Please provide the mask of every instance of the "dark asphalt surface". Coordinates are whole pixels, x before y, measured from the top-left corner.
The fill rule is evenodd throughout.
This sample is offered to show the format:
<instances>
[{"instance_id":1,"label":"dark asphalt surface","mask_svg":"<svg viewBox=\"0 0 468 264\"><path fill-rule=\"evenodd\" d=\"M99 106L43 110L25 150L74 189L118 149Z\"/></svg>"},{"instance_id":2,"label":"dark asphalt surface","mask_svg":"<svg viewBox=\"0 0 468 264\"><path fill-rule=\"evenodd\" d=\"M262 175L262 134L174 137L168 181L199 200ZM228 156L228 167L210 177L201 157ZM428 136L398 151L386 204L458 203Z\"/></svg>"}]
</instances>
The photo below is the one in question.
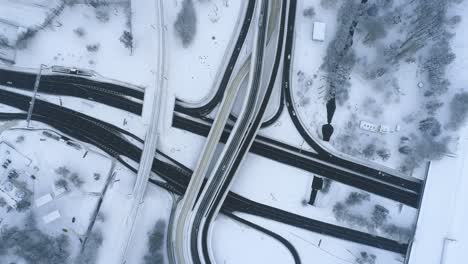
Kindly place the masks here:
<instances>
[{"instance_id":1,"label":"dark asphalt surface","mask_svg":"<svg viewBox=\"0 0 468 264\"><path fill-rule=\"evenodd\" d=\"M232 54L231 55L221 81L220 86L211 100L205 105L200 107L190 108L186 108L181 106L176 102L175 106L175 110L189 115L198 117L203 118L208 114L218 105L224 94L228 84L233 72L235 64L236 64L243 45L245 41L247 34L249 30L255 6L255 0L249 0L247 7L246 12L241 29Z\"/></svg>"},{"instance_id":2,"label":"dark asphalt surface","mask_svg":"<svg viewBox=\"0 0 468 264\"><path fill-rule=\"evenodd\" d=\"M211 195L224 178L224 168L221 166L214 176L212 184L207 187L207 195L203 197L200 208L193 225L191 235L192 239L191 243L192 251L196 264L201 263L195 258L199 257L198 250L198 240L199 232L201 232L202 250L205 262L210 264L209 251L207 242L208 240L208 232L210 227L209 223L216 217L216 209L222 203L223 195L232 181L233 177L239 166L241 160L243 160L250 144L253 139L260 124L267 105L272 92L279 66L279 60L282 50L283 36L280 35L277 54L272 70L272 75L268 83L267 89L259 110L258 115L254 117L253 124L249 124L249 129L246 130L247 134L242 135L242 143L236 159L228 174L222 186L218 196L211 202ZM253 88L248 99L251 103L250 112L255 108L256 98L259 96L257 91L261 92L260 81L262 70L264 47L266 43L266 32L267 22L270 5L268 1L264 1L263 12L263 22L261 22L259 31L261 35L258 42L258 56L256 76L250 76L253 78ZM203 217L206 215L206 224L199 228ZM226 156L226 165L231 162L230 156ZM243 119L238 121L241 125L247 120ZM285 12L283 12L282 21L284 26L284 16ZM225 146L229 148L233 145ZM284 10L285 4L282 5ZM236 147L235 151L239 150Z\"/></svg>"},{"instance_id":3,"label":"dark asphalt surface","mask_svg":"<svg viewBox=\"0 0 468 264\"><path fill-rule=\"evenodd\" d=\"M265 97L261 103L259 111L245 138L244 142L241 146L238 156L233 165L220 191L221 194L226 193L242 161L249 150L251 144L255 137L258 129L262 124L262 120L270 99L274 87L277 74L279 69L281 58L281 54L283 53L284 33L285 32L287 1L281 1L282 3L278 40L276 46L276 53L271 75L266 89ZM207 215L206 219L207 223L211 223L216 216L216 211L212 208L217 208L222 202L223 195L218 195L211 205L212 210L204 211ZM209 256L209 251L207 243L210 226L205 224L202 230L202 251L205 256ZM193 232L192 235L198 237L199 229L193 229L197 232ZM210 264L209 258L204 257L208 264Z\"/></svg>"},{"instance_id":4,"label":"dark asphalt surface","mask_svg":"<svg viewBox=\"0 0 468 264\"><path fill-rule=\"evenodd\" d=\"M132 171L136 170L122 160L121 156L125 156L138 163L141 155L141 150L123 138L119 133L117 127L100 121L97 125L92 117L84 117L79 113L37 99L36 104L43 106L35 108L32 119L45 123L74 138L94 145L102 149L110 155L114 156ZM332 225L304 217L279 209L258 203L236 194L230 191L222 207L222 212L242 212L259 216L314 232L336 237L342 239L380 248L405 255L407 244L401 243L381 237L377 237L366 233ZM187 187L192 172L185 167L178 167L155 158L153 163L152 170L166 181L169 190L178 194L182 195ZM24 111L28 110L30 98L26 96L17 94L7 91L0 90L0 103L12 106ZM20 117L24 119L24 114L12 114L2 113L0 117L6 120L12 120Z\"/></svg>"},{"instance_id":5,"label":"dark asphalt surface","mask_svg":"<svg viewBox=\"0 0 468 264\"><path fill-rule=\"evenodd\" d=\"M131 100L130 97L143 102L144 92L120 85L88 79L78 76L72 76L48 74L42 74L37 92L54 95L71 96L93 101L111 106L137 115L141 115L143 106L141 102ZM33 92L37 74L0 69L0 85Z\"/></svg>"},{"instance_id":6,"label":"dark asphalt surface","mask_svg":"<svg viewBox=\"0 0 468 264\"><path fill-rule=\"evenodd\" d=\"M297 130L306 142L319 154L318 158L323 161L366 176L385 183L399 186L405 189L411 190L415 192L419 195L421 193L422 183L420 180L409 180L372 167L368 167L362 164L344 159L329 152L318 144L309 134L307 130L302 125L298 118L292 98L291 80L290 82L292 51L294 39L296 8L296 0L292 0L292 8L295 12L290 12L289 21L288 32L283 63L282 90L282 94L289 114ZM210 120L204 116L212 110L220 102L226 86L221 86L216 95L210 103L203 107L195 109L188 109L176 104L175 109L176 112L182 113L205 120ZM410 202L413 207L417 207L419 203L418 197L415 201ZM277 119L281 114L281 112L277 112ZM232 74L232 68L228 75ZM273 122L276 120L270 120L267 122ZM204 108L204 112L199 110Z\"/></svg>"},{"instance_id":7,"label":"dark asphalt surface","mask_svg":"<svg viewBox=\"0 0 468 264\"><path fill-rule=\"evenodd\" d=\"M250 149L250 152L278 162L304 170L356 188L388 198L415 208L419 208L420 193L412 190L388 183L377 178L369 177L364 177L354 172L337 167L322 161L316 153L308 152L265 137L257 136ZM210 129L210 125L202 121L194 121L175 114L173 118L173 126L206 137ZM225 143L229 134L229 128L222 133L221 142Z\"/></svg>"}]
</instances>

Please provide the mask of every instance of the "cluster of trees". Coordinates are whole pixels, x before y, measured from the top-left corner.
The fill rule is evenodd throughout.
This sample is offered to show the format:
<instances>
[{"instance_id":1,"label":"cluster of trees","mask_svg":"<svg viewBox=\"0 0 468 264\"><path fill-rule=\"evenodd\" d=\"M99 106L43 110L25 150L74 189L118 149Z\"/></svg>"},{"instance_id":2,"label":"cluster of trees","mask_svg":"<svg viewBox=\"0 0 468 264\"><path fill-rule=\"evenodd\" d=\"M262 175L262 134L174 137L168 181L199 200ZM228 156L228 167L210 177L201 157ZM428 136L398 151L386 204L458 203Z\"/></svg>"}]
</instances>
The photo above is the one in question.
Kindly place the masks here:
<instances>
[{"instance_id":1,"label":"cluster of trees","mask_svg":"<svg viewBox=\"0 0 468 264\"><path fill-rule=\"evenodd\" d=\"M427 160L434 160L439 159L449 151L447 146L450 139L448 136L444 137L420 136L419 137L412 134L410 140L403 140L404 143L401 144L399 148L399 152L406 155L404 159L400 168L401 172L410 172L419 165L423 162Z\"/></svg>"},{"instance_id":2,"label":"cluster of trees","mask_svg":"<svg viewBox=\"0 0 468 264\"><path fill-rule=\"evenodd\" d=\"M100 43L93 43L95 44L90 44L86 45L86 48L88 52L97 52L100 48Z\"/></svg>"},{"instance_id":3,"label":"cluster of trees","mask_svg":"<svg viewBox=\"0 0 468 264\"><path fill-rule=\"evenodd\" d=\"M376 255L367 253L368 252L362 251L356 259L356 263L361 264L375 264L377 259Z\"/></svg>"},{"instance_id":4,"label":"cluster of trees","mask_svg":"<svg viewBox=\"0 0 468 264\"><path fill-rule=\"evenodd\" d=\"M463 92L455 94L450 103L450 115L449 119L448 128L452 129L453 130L457 130L466 122L468 114L468 92Z\"/></svg>"},{"instance_id":5,"label":"cluster of trees","mask_svg":"<svg viewBox=\"0 0 468 264\"><path fill-rule=\"evenodd\" d=\"M320 3L320 4L323 8L328 9L335 8L337 6L338 0L321 0Z\"/></svg>"},{"instance_id":6,"label":"cluster of trees","mask_svg":"<svg viewBox=\"0 0 468 264\"><path fill-rule=\"evenodd\" d=\"M381 0L379 1L374 1L368 5L368 7L362 15L357 29L364 35L363 43L367 45L372 45L378 40L387 37L387 29L396 23L395 18L398 18L398 12L392 12L391 8L393 7L393 0Z\"/></svg>"},{"instance_id":7,"label":"cluster of trees","mask_svg":"<svg viewBox=\"0 0 468 264\"><path fill-rule=\"evenodd\" d=\"M47 264L59 264L68 263L70 252L70 244L69 237L64 234L54 237L44 233L38 229L32 215L28 217L28 225L23 229L16 227L7 227L2 229L2 233L0 237L0 263L2 259L2 256L15 255L25 260L26 263Z\"/></svg>"},{"instance_id":8,"label":"cluster of trees","mask_svg":"<svg viewBox=\"0 0 468 264\"><path fill-rule=\"evenodd\" d=\"M110 5L108 4L110 3L106 0L86 0L85 3L95 8L102 6ZM75 2L75 0L72 0L72 2Z\"/></svg>"},{"instance_id":9,"label":"cluster of trees","mask_svg":"<svg viewBox=\"0 0 468 264\"><path fill-rule=\"evenodd\" d=\"M174 24L175 31L177 35L180 39L184 47L188 47L193 41L195 36L197 27L196 26L197 22L196 11L194 5L193 0L184 0L182 4L182 8L178 14L176 20Z\"/></svg>"},{"instance_id":10,"label":"cluster of trees","mask_svg":"<svg viewBox=\"0 0 468 264\"><path fill-rule=\"evenodd\" d=\"M335 204L332 211L337 221L346 223L348 226L364 229L371 233L376 233L377 230L384 233L389 237L398 241L408 241L411 239L413 232L411 229L402 227L389 223L389 210L383 206L378 204L374 205L372 212L369 216L365 216L352 212L350 208L361 204L365 201L371 200L368 194L363 193L351 192L344 202L339 202Z\"/></svg>"},{"instance_id":11,"label":"cluster of trees","mask_svg":"<svg viewBox=\"0 0 468 264\"><path fill-rule=\"evenodd\" d=\"M29 210L31 208L33 196L33 192L28 188L28 186L27 182L19 180L16 178L10 178L10 181L13 182L16 187L22 192L23 196L23 198L16 205L16 211L19 212L25 212ZM18 177L18 175L15 176Z\"/></svg>"},{"instance_id":12,"label":"cluster of trees","mask_svg":"<svg viewBox=\"0 0 468 264\"><path fill-rule=\"evenodd\" d=\"M352 0L348 1L345 1L338 12L338 16L337 31L334 38L327 47L327 52L321 67L326 74L327 86L327 92L325 100L336 99L336 100L340 106L349 98L349 94L348 90L350 86L349 80L351 71L356 63L356 56L354 51L352 48L354 31L358 23L358 19L364 8L363 4L356 0Z\"/></svg>"},{"instance_id":13,"label":"cluster of trees","mask_svg":"<svg viewBox=\"0 0 468 264\"><path fill-rule=\"evenodd\" d=\"M451 139L443 134L444 127L436 117L439 110L444 104L440 99L449 90L450 82L446 76L446 69L455 59L455 55L452 51L449 41L452 36L447 30L447 24L458 23L456 18L451 23L447 16L447 10L451 0L420 0L416 2L415 15L415 19L411 23L410 29L405 39L399 47L399 53L404 55L413 53L427 46L427 50L420 63L421 70L425 75L427 79L427 83L421 88L424 96L424 108L429 116L419 121L419 136L411 135L411 143L400 147L400 152L407 154L401 167L402 171L410 171L422 162L426 160L432 160L441 158L447 151L447 144ZM450 111L450 118L448 124L445 128L458 129L465 120L468 110L464 103L468 102L463 100L463 94L456 94L450 103L449 107Z\"/></svg>"},{"instance_id":14,"label":"cluster of trees","mask_svg":"<svg viewBox=\"0 0 468 264\"><path fill-rule=\"evenodd\" d=\"M110 19L110 7L105 5L102 5L102 4L95 7L95 13L97 20L103 23L105 23L109 21Z\"/></svg>"},{"instance_id":15,"label":"cluster of trees","mask_svg":"<svg viewBox=\"0 0 468 264\"><path fill-rule=\"evenodd\" d=\"M408 2L382 13L386 4L387 8L393 5L393 1L376 1L377 9L371 5L364 16L359 28L367 35L385 37L384 29L378 24L383 21L387 29L395 24L399 24L401 29L405 29L403 38L395 40L384 48L376 48L380 58L366 75L369 79L375 79L381 77L390 71L390 67L398 67L398 63L403 59L408 62L418 62L421 71L426 79L418 85L423 96L422 100L422 106L425 111L426 116L418 120L418 130L402 139L399 148L399 152L405 155L400 170L410 172L425 160L440 159L447 151L447 145L450 138L444 135L444 129L458 130L465 121L468 114L468 107L465 106L468 101L468 95L456 94L448 107L450 111L449 122L444 126L438 119L438 111L447 103L443 99L450 87L450 82L446 75L446 69L455 59L455 55L451 48L449 41L453 34L449 32L448 27L458 24L461 18L459 16L449 17L447 11L450 4L463 1L461 0L417 0ZM369 157L373 151L372 147L366 145L365 154ZM372 25L367 25L367 21L373 21ZM415 55L419 55L417 61Z\"/></svg>"},{"instance_id":16,"label":"cluster of trees","mask_svg":"<svg viewBox=\"0 0 468 264\"><path fill-rule=\"evenodd\" d=\"M449 80L446 77L446 69L448 65L452 63L455 59L455 55L452 51L449 42L448 38L444 38L434 43L433 43L429 50L428 54L422 64L422 68L427 74L428 85L424 86L425 89L424 94L426 96L439 96L447 92L450 84Z\"/></svg>"},{"instance_id":17,"label":"cluster of trees","mask_svg":"<svg viewBox=\"0 0 468 264\"><path fill-rule=\"evenodd\" d=\"M74 187L79 188L81 188L85 182L79 175L78 173L74 172L72 173L67 167L63 166L62 166L55 169L55 173L59 175L61 177L55 181L55 185L58 187L62 187L66 190L70 190L69 187L69 183L71 183Z\"/></svg>"},{"instance_id":18,"label":"cluster of trees","mask_svg":"<svg viewBox=\"0 0 468 264\"><path fill-rule=\"evenodd\" d=\"M122 44L127 48L131 50L133 49L133 37L132 33L126 30L124 30L120 38L119 39Z\"/></svg>"},{"instance_id":19,"label":"cluster of trees","mask_svg":"<svg viewBox=\"0 0 468 264\"><path fill-rule=\"evenodd\" d=\"M361 204L365 201L370 201L370 196L368 193L356 192L351 192L348 196L345 201L345 204L348 206L360 205Z\"/></svg>"},{"instance_id":20,"label":"cluster of trees","mask_svg":"<svg viewBox=\"0 0 468 264\"><path fill-rule=\"evenodd\" d=\"M162 220L158 220L149 235L149 242L148 251L144 257L144 264L164 263L163 249L165 237L166 222Z\"/></svg>"},{"instance_id":21,"label":"cluster of trees","mask_svg":"<svg viewBox=\"0 0 468 264\"><path fill-rule=\"evenodd\" d=\"M429 43L434 40L446 38L446 28L445 30L446 15L449 3L452 0L418 0L415 2L416 6L414 10L415 16L413 20L409 24L410 28L404 40L399 47L399 55L400 57L408 53L414 53Z\"/></svg>"},{"instance_id":22,"label":"cluster of trees","mask_svg":"<svg viewBox=\"0 0 468 264\"><path fill-rule=\"evenodd\" d=\"M312 7L307 7L309 8L305 8L303 11L303 16L305 17L312 18L314 17L316 13L314 8Z\"/></svg>"},{"instance_id":23,"label":"cluster of trees","mask_svg":"<svg viewBox=\"0 0 468 264\"><path fill-rule=\"evenodd\" d=\"M86 35L86 30L85 32L84 28L80 27L76 28L73 31L78 37L82 37Z\"/></svg>"}]
</instances>

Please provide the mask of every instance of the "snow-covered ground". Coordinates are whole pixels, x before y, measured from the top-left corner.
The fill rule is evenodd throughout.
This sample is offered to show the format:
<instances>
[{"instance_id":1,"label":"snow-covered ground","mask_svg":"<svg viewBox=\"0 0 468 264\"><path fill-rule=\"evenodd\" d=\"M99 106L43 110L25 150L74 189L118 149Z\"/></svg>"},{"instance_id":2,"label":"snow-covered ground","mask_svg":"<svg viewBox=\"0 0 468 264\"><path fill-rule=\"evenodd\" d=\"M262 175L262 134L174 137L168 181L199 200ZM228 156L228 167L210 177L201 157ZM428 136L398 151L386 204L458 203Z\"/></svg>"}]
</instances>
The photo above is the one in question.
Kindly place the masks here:
<instances>
[{"instance_id":1,"label":"snow-covered ground","mask_svg":"<svg viewBox=\"0 0 468 264\"><path fill-rule=\"evenodd\" d=\"M454 38L448 40L457 59L447 67L447 77L451 84L448 92L437 97L438 102L445 103L435 114L431 114L424 108L431 98L423 96L424 88L431 85L421 65L430 54L430 45L421 49L414 56L414 60L408 59L393 63L383 63L382 50L391 48L397 39L405 39L409 21L415 16L414 6L404 1L394 1L392 14L382 10L371 17L367 8L364 9L364 17L372 19L392 15L396 17L401 16L401 21L393 25L387 19L382 25L386 28L379 31L378 24L374 26L376 31L383 34L375 42L370 41L366 29L367 20L360 19L358 26L354 33L353 44L351 50L355 55L355 63L349 75L349 87L344 88L348 94L337 98L337 108L332 121L335 130L330 143L323 143L327 148L347 154L353 157L374 162L410 174L413 166L413 160L418 165L423 164L418 158L417 147L408 155L402 154L402 147L409 146L413 148L412 144L419 141L419 121L432 116L441 121L441 135L436 141L444 142L444 136L456 138L456 133L447 128L449 114L448 107L452 96L462 90L464 83L457 80L454 75L466 67L466 61L457 58L466 56L466 39L457 38L466 26L463 18L459 24L444 26L448 32L456 34ZM327 123L327 114L325 104L327 99L327 73L322 66L330 44L336 36L337 20L342 18L338 9L345 2L340 2L334 7L325 8L317 1L299 1L297 14L293 73L293 97L300 116L312 136L320 140L322 125ZM326 22L326 37L324 42L312 41L313 22ZM466 3L450 5L445 19L462 14ZM366 131L360 127L362 120L376 126L377 132ZM305 16L304 12L312 7L315 11L315 16ZM369 77L373 74L379 74L380 65L384 65L381 77ZM378 132L380 127L390 132ZM368 7L374 6L369 2ZM433 151L428 147L427 152ZM460 45L462 41L465 46ZM405 137L409 139L409 144Z\"/></svg>"},{"instance_id":2,"label":"snow-covered ground","mask_svg":"<svg viewBox=\"0 0 468 264\"><path fill-rule=\"evenodd\" d=\"M26 28L40 28L46 21L48 19L53 16L55 11L59 10L64 4L65 1L61 0L0 0L0 5L2 8L0 11L0 16L4 22Z\"/></svg>"},{"instance_id":3,"label":"snow-covered ground","mask_svg":"<svg viewBox=\"0 0 468 264\"><path fill-rule=\"evenodd\" d=\"M2 228L6 229L16 227L22 230L33 218L36 223L34 227L50 236L57 237L62 234L66 236L70 246L62 245L72 259L77 255L82 241L88 236L88 228L93 221L94 214L97 208L100 195L104 189L112 167L112 160L100 152L85 145L72 146L53 131L40 129L36 130L26 130L19 128L11 128L0 133L0 142L2 164L7 158L13 161L5 170L2 166L1 183L8 181L7 176L12 176L12 171L16 171L20 175L9 180L25 185L27 193L23 201L27 202L22 209L9 209L5 206L1 207ZM57 211L60 217L49 223L45 220L48 215ZM19 122L17 127L22 127L25 122ZM93 164L93 166L86 166L86 164ZM11 255L15 251L8 251ZM6 256L2 254L1 259Z\"/></svg>"},{"instance_id":4,"label":"snow-covered ground","mask_svg":"<svg viewBox=\"0 0 468 264\"><path fill-rule=\"evenodd\" d=\"M314 206L306 205L311 190L312 174L249 153L235 178L232 190L253 200L300 215L337 225L408 243L417 224L411 259L415 264L437 262L444 253L447 263L457 263L466 248L463 207L466 182L461 174L466 157L466 139L462 137L457 158L447 158L439 162L433 162L419 219L417 210L333 181L328 190L319 192ZM143 118L85 100L39 94L40 99L59 104L116 125L144 138L157 73L156 18L152 8L138 0L96 8L85 4L67 5L46 28L37 32L17 53L16 66L38 68L40 64L70 66L95 70L103 76L145 87L146 93ZM62 233L71 238L74 255L78 254L80 238L89 233L89 246L85 250L96 263L117 263L123 243L121 233L131 206L131 194L135 180L135 174L91 146L83 145L79 150L43 135L41 131L7 130L13 126L24 126L24 122L0 124L0 142L7 142L19 151L12 165L23 169L28 177L27 184L36 198L50 192L58 176L56 169L65 164L69 170L70 191L42 207L31 206L41 230L54 237ZM418 130L418 121L426 116L422 108L420 81L424 87L428 81L417 64L403 61L381 80L367 80L364 75L380 60L376 56L378 50L400 34L398 27L389 27L386 36L378 40L379 45L362 44L366 36L357 28L353 48L358 59L351 73L349 98L338 106L332 123L336 131L330 144L324 143L326 147L394 168L399 168L403 159L399 151L401 137ZM158 149L191 168L195 165L206 139L169 126L174 98L195 103L205 100L213 94L220 67L225 62L235 30L245 6L244 2L231 0L191 1L194 5L196 34L188 45L179 38L175 25L183 4L182 0L164 1L167 68L165 76L168 86L164 93L162 111L163 127ZM336 34L338 7L323 7L318 0L299 0L298 4L292 73L293 98L300 116L311 135L320 140L322 124L327 123L324 96L325 74L321 68L328 46ZM296 247L303 263L357 263L362 251L375 258L375 264L403 263L404 256L307 231L253 216L239 214L243 217L284 237ZM292 258L284 247L272 238L224 216L219 216L214 224L213 241L215 259L221 263L292 263ZM167 191L149 184L136 224L135 236L128 253L128 263L143 263L147 260L167 263L166 248L166 234L173 198ZM464 19L448 30L459 33L449 41L457 56L447 68L447 76L452 84L450 92L439 98L447 103L453 93L462 91L468 77L461 73L467 68L466 38L459 32L468 26L468 20ZM293 127L288 112L284 110L279 121L258 133L307 150L311 149ZM27 214L11 210L7 214L5 207L0 209L0 223L1 227L27 224ZM393 128L400 124L400 131L384 134L364 131L359 128L360 120ZM312 41L313 24L318 21L326 23L325 42ZM41 224L42 216L58 207L62 216L51 225ZM449 107L443 106L436 116L442 120L442 131L456 139L444 126ZM464 14L468 8L467 1L448 10L449 16ZM132 47L127 47L119 40L125 30L133 35ZM0 6L14 7L25 1L0 0ZM79 188L70 178L75 173L85 179ZM4 161L6 145L0 143L0 166ZM248 45L241 52L240 61L245 61L249 53ZM365 154L366 146L376 145L372 155ZM0 105L0 112L16 112L11 108ZM377 223L375 212L384 214L382 222ZM10 255L1 261L20 261ZM95 209L102 199L99 214L94 216ZM35 121L34 128L48 128ZM403 4L404 0L394 0L395 5ZM310 7L314 7L315 15L311 16ZM39 23L25 19L24 23ZM0 9L0 17L7 11ZM44 20L39 16L30 19ZM449 175L447 167L454 171ZM0 177L7 175L0 171Z\"/></svg>"},{"instance_id":5,"label":"snow-covered ground","mask_svg":"<svg viewBox=\"0 0 468 264\"><path fill-rule=\"evenodd\" d=\"M60 15L53 20L50 26L40 31L28 41L26 47L17 52L16 65L22 67L39 67L42 63L50 66L55 65L84 68L94 70L104 76L115 79L132 83L136 85L146 86L153 85L153 74L147 64L144 55L136 56L131 56L131 51L119 40L125 30L130 30L130 12L129 5L111 5L98 12L96 8L83 4L67 5ZM92 45L97 45L97 50L92 49Z\"/></svg>"},{"instance_id":6,"label":"snow-covered ground","mask_svg":"<svg viewBox=\"0 0 468 264\"><path fill-rule=\"evenodd\" d=\"M397 254L390 253L380 250L328 237L280 224L256 217L241 215L240 216L280 235L292 243L298 252L301 259L302 263L314 263L341 264L356 263L356 259L360 256L361 252L376 256L375 263L395 264L403 262L403 257ZM225 217L221 215L214 224L213 241L215 256L218 262L224 263L294 263L289 251L277 241L266 235Z\"/></svg>"},{"instance_id":7,"label":"snow-covered ground","mask_svg":"<svg viewBox=\"0 0 468 264\"><path fill-rule=\"evenodd\" d=\"M116 175L114 181L109 189L103 202L101 211L106 217L105 225L101 226L104 238L104 241L98 258L96 263L118 263L120 259L121 255L119 251L122 247L122 233L118 231L125 227L125 221L127 215L130 211L131 203L130 195L132 191L135 177L125 169L121 168L116 170ZM128 263L142 263L143 257L149 253L148 243L149 235L157 221L162 220L165 224L166 229L169 221L169 216L171 211L172 199L168 192L153 185L149 185L145 195L144 203L137 218L134 238L130 245L127 257ZM166 259L165 239L164 235L160 252L164 259Z\"/></svg>"},{"instance_id":8,"label":"snow-covered ground","mask_svg":"<svg viewBox=\"0 0 468 264\"><path fill-rule=\"evenodd\" d=\"M125 220L131 205L131 195L136 175L93 147L84 145L77 149L69 145L63 140L58 140L43 133L47 131L54 135L60 136L44 125L42 129L28 130L9 127L0 134L0 151L2 164L7 159L13 160L7 169L1 168L0 180L2 184L13 169L20 174L18 180L26 183L27 188L31 191L30 206L19 213L1 202L0 226L5 229L15 227L23 229L31 214L36 221L38 230L54 238L64 233L70 242L70 246L66 248L69 262L76 257L80 249L81 242L87 237L90 244L96 247L93 252L84 251L97 259L87 263L116 263L120 256L118 249L123 243L120 230L125 227ZM145 195L144 205L137 218L135 236L128 254L130 263L139 263L145 255L151 256L148 247L150 234L158 221L163 222L166 229L171 210L172 198L167 191L150 184ZM61 217L51 223L45 224L43 217L58 209ZM38 207L40 199L49 193L53 199ZM0 260L15 259L13 255L0 254ZM56 194L58 186L66 186L66 191L62 194ZM160 251L160 255L165 259L165 246ZM18 122L14 127L22 127L25 122ZM165 242L165 230L161 229L163 233L163 246ZM101 241L95 245L94 237ZM60 179L66 183L56 184ZM101 205L99 199L103 200Z\"/></svg>"},{"instance_id":9,"label":"snow-covered ground","mask_svg":"<svg viewBox=\"0 0 468 264\"><path fill-rule=\"evenodd\" d=\"M209 96L216 91L216 87L213 87L215 79L223 62L229 58L229 54L226 54L228 48L236 26L238 25L241 14L242 1L216 0L218 1L193 1L196 12L195 28L196 32L193 40L188 46L184 46L175 31L174 24L181 9L183 0L165 2L165 8L167 28L166 35L168 43L168 59L171 63L168 66L168 79L169 91L176 94L178 98L188 102L194 102L196 103Z\"/></svg>"}]
</instances>

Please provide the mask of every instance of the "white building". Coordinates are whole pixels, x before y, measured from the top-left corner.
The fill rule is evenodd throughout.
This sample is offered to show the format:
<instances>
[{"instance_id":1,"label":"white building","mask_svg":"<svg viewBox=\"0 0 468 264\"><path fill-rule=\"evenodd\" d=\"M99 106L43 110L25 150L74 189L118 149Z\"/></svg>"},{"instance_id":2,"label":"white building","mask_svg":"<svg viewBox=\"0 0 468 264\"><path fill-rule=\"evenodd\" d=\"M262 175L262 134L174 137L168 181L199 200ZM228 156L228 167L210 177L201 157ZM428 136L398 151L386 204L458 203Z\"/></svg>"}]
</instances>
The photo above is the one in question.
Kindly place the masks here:
<instances>
[{"instance_id":1,"label":"white building","mask_svg":"<svg viewBox=\"0 0 468 264\"><path fill-rule=\"evenodd\" d=\"M326 24L322 22L314 22L313 25L313 40L318 41L323 41L325 40Z\"/></svg>"},{"instance_id":2,"label":"white building","mask_svg":"<svg viewBox=\"0 0 468 264\"><path fill-rule=\"evenodd\" d=\"M46 204L47 204L53 200L53 198L51 194L49 193L46 194L40 197L35 200L36 206L36 207L40 207Z\"/></svg>"},{"instance_id":3,"label":"white building","mask_svg":"<svg viewBox=\"0 0 468 264\"><path fill-rule=\"evenodd\" d=\"M48 224L60 218L61 216L60 212L57 210L54 211L42 217L44 223L47 224Z\"/></svg>"}]
</instances>

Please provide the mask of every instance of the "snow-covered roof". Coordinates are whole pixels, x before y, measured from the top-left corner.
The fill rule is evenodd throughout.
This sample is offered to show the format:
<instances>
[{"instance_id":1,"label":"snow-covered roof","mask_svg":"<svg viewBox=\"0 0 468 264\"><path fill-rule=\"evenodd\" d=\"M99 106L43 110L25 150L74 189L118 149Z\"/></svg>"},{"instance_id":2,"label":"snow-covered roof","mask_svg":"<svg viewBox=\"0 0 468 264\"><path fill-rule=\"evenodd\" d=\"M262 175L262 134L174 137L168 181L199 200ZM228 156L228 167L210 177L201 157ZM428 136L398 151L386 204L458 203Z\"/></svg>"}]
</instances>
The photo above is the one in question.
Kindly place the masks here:
<instances>
[{"instance_id":1,"label":"snow-covered roof","mask_svg":"<svg viewBox=\"0 0 468 264\"><path fill-rule=\"evenodd\" d=\"M37 199L36 200L35 202L37 207L40 207L52 201L53 199L50 193L48 193L42 196Z\"/></svg>"},{"instance_id":2,"label":"snow-covered roof","mask_svg":"<svg viewBox=\"0 0 468 264\"><path fill-rule=\"evenodd\" d=\"M377 132L379 128L379 126L369 122L365 121L360 121L360 128L364 130L375 132Z\"/></svg>"},{"instance_id":3,"label":"snow-covered roof","mask_svg":"<svg viewBox=\"0 0 468 264\"><path fill-rule=\"evenodd\" d=\"M313 40L320 41L324 41L325 39L326 24L322 22L314 22L313 27Z\"/></svg>"},{"instance_id":4,"label":"snow-covered roof","mask_svg":"<svg viewBox=\"0 0 468 264\"><path fill-rule=\"evenodd\" d=\"M60 218L61 216L60 212L57 210L54 211L42 217L43 220L45 224L47 224Z\"/></svg>"}]
</instances>

